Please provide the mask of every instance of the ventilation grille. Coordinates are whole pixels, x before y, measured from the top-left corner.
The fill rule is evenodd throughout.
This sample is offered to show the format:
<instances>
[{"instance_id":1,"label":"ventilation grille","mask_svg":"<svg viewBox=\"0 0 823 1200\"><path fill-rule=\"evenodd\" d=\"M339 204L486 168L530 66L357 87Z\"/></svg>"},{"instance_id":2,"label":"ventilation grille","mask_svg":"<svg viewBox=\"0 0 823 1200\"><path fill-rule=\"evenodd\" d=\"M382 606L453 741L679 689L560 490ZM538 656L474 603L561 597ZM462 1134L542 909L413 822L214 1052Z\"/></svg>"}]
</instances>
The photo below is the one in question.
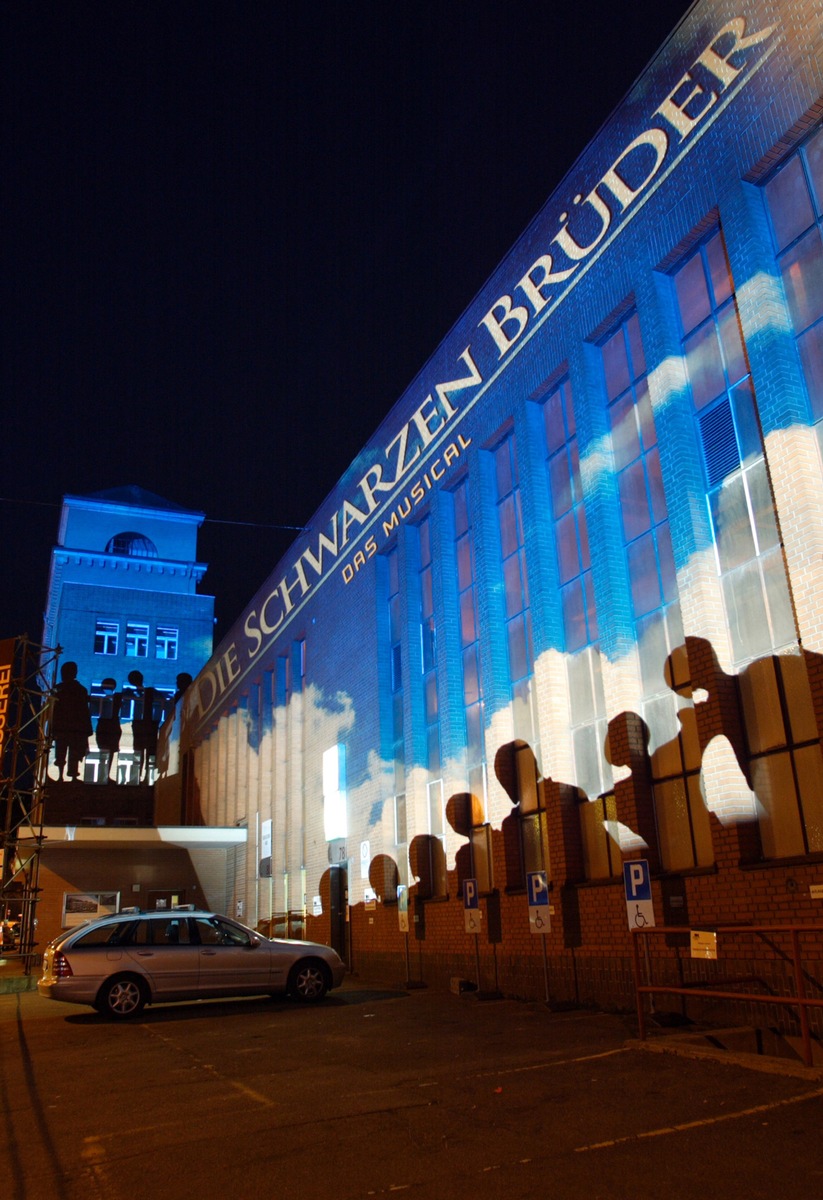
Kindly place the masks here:
<instances>
[{"instance_id":1,"label":"ventilation grille","mask_svg":"<svg viewBox=\"0 0 823 1200\"><path fill-rule=\"evenodd\" d=\"M741 465L731 406L727 399L699 417L699 423L704 460L709 488L714 488Z\"/></svg>"}]
</instances>

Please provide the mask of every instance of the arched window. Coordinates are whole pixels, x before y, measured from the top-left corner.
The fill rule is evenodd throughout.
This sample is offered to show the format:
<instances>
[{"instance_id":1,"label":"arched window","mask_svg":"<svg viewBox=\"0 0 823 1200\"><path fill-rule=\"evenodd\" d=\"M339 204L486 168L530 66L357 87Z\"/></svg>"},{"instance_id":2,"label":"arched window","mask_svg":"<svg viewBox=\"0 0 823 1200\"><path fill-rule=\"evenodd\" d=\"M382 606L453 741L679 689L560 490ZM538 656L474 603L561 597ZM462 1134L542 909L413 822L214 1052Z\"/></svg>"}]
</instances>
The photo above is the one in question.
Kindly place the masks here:
<instances>
[{"instance_id":1,"label":"arched window","mask_svg":"<svg viewBox=\"0 0 823 1200\"><path fill-rule=\"evenodd\" d=\"M151 540L143 535L136 532L131 531L118 534L111 538L106 547L106 553L116 554L140 558L158 558L157 548Z\"/></svg>"}]
</instances>

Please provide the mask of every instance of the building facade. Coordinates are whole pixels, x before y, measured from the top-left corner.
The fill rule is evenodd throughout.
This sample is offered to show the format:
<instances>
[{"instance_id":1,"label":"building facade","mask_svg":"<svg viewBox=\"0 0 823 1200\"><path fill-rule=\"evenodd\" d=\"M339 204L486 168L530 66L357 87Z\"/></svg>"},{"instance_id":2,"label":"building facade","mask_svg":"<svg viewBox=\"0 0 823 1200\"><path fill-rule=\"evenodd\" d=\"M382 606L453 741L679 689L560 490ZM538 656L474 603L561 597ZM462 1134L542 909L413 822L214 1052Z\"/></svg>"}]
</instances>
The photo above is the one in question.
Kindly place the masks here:
<instances>
[{"instance_id":1,"label":"building facade","mask_svg":"<svg viewBox=\"0 0 823 1200\"><path fill-rule=\"evenodd\" d=\"M512 995L541 995L545 961L556 998L624 1005L631 998L631 909L624 884L623 863L646 860L656 923L689 927L823 919L823 469L823 27L818 3L704 0L695 4L353 463L205 666L187 695L182 744L188 821L246 830L231 882L232 901L249 922L338 944L356 969L438 984L463 975ZM542 938L528 918L543 871L550 900ZM466 932L475 893L480 933Z\"/></svg>"},{"instance_id":2,"label":"building facade","mask_svg":"<svg viewBox=\"0 0 823 1200\"><path fill-rule=\"evenodd\" d=\"M101 714L110 716L113 702L123 728L116 779L125 783L135 776L132 724L139 698L127 677L137 671L152 690L154 717L158 721L177 687L178 674L196 675L213 651L214 597L197 592L207 567L197 561L197 533L205 514L186 510L138 487L128 485L87 496L64 496L57 542L52 550L43 638L45 647L61 647L61 660L77 663L77 677L90 693L95 733ZM97 782L101 775L100 753L93 736L82 776L86 782Z\"/></svg>"},{"instance_id":3,"label":"building facade","mask_svg":"<svg viewBox=\"0 0 823 1200\"><path fill-rule=\"evenodd\" d=\"M55 701L50 709L49 730L53 743L42 809L42 838L37 838L37 945L42 946L64 928L93 916L131 905L152 909L185 902L224 907L226 860L245 839L238 830L181 829L179 790L165 786L178 761L167 735L179 719L179 704L172 705L182 675L195 676L213 651L214 597L197 592L207 567L197 559L197 532L205 517L140 488L131 485L86 496L64 496L57 543L53 548L43 638L44 647L61 650L58 665L77 663L77 678L88 691L92 731L78 783L57 783ZM159 727L157 756L142 753L135 731L140 721L151 723L151 739ZM30 851L24 839L18 842L23 859ZM135 671L142 677L142 689L134 684Z\"/></svg>"}]
</instances>

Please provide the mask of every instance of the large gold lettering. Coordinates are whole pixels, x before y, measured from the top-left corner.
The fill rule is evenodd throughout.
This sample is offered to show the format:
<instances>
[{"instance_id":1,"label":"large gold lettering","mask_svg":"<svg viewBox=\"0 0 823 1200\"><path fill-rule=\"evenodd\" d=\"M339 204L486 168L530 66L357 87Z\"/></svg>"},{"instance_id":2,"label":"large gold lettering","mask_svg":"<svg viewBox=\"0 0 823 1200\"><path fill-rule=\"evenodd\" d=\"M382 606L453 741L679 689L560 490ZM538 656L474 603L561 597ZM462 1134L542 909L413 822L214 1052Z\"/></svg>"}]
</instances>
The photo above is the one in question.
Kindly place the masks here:
<instances>
[{"instance_id":1,"label":"large gold lettering","mask_svg":"<svg viewBox=\"0 0 823 1200\"><path fill-rule=\"evenodd\" d=\"M272 625L267 618L267 611L269 603L277 597L280 597L279 586L275 590L271 592L262 605L260 615L260 627L263 633L267 636L275 632L282 622L285 614L281 611L276 621Z\"/></svg>"},{"instance_id":2,"label":"large gold lettering","mask_svg":"<svg viewBox=\"0 0 823 1200\"><path fill-rule=\"evenodd\" d=\"M362 512L354 505L350 501L346 500L343 505L342 512L342 538L341 545L347 545L349 538L349 526L354 521L361 525L364 524L367 518L367 514Z\"/></svg>"},{"instance_id":3,"label":"large gold lettering","mask_svg":"<svg viewBox=\"0 0 823 1200\"><path fill-rule=\"evenodd\" d=\"M710 45L696 61L702 65L726 87L735 79L742 69L733 67L729 61L731 56L761 43L774 32L776 26L772 25L747 37L744 36L746 25L745 17L735 17L723 27ZM719 55L714 48L730 33L732 37L732 42L725 54Z\"/></svg>"},{"instance_id":4,"label":"large gold lettering","mask_svg":"<svg viewBox=\"0 0 823 1200\"><path fill-rule=\"evenodd\" d=\"M402 427L397 436L389 444L386 449L386 457L389 458L389 451L398 443L398 453L396 473L392 483L396 484L420 455L420 446L416 447L414 454L406 461L406 452L409 428L407 424Z\"/></svg>"},{"instance_id":5,"label":"large gold lettering","mask_svg":"<svg viewBox=\"0 0 823 1200\"><path fill-rule=\"evenodd\" d=\"M542 294L542 289L553 284L563 282L576 270L576 265L561 271L554 272L553 267L553 258L551 254L543 254L536 260L516 286L522 290L533 307L535 315L541 311L550 300L552 296ZM536 271L542 271L542 277L538 283L532 277Z\"/></svg>"},{"instance_id":6,"label":"large gold lettering","mask_svg":"<svg viewBox=\"0 0 823 1200\"><path fill-rule=\"evenodd\" d=\"M252 610L248 615L244 624L244 631L249 638L253 640L253 645L249 646L247 652L249 658L254 658L259 651L263 640L262 635L259 629L251 624L257 615L256 610Z\"/></svg>"},{"instance_id":7,"label":"large gold lettering","mask_svg":"<svg viewBox=\"0 0 823 1200\"><path fill-rule=\"evenodd\" d=\"M655 176L664 160L668 147L668 137L664 131L656 128L651 128L638 136L626 147L603 177L601 183L611 191L624 211ZM633 152L644 146L650 146L654 152L655 161L641 182L634 187L630 187L623 177L618 174L618 168Z\"/></svg>"},{"instance_id":8,"label":"large gold lettering","mask_svg":"<svg viewBox=\"0 0 823 1200\"><path fill-rule=\"evenodd\" d=\"M311 587L307 579L303 567L302 562L299 558L294 565L294 568L297 578L290 587L285 577L280 581L279 588L281 594L283 598L284 608L286 612L290 612L294 605L291 597L291 593L298 588L300 589L300 598L302 598Z\"/></svg>"},{"instance_id":9,"label":"large gold lettering","mask_svg":"<svg viewBox=\"0 0 823 1200\"><path fill-rule=\"evenodd\" d=\"M424 447L430 443L444 423L444 419L438 411L432 407L428 412L424 411L427 405L431 405L432 401L430 394L414 413L411 421L419 432ZM438 424L432 429L431 424L437 418Z\"/></svg>"},{"instance_id":10,"label":"large gold lettering","mask_svg":"<svg viewBox=\"0 0 823 1200\"><path fill-rule=\"evenodd\" d=\"M528 322L529 317L526 308L522 306L513 306L512 296L504 295L498 299L480 323L486 327L498 348L500 358L505 354L522 334ZM511 337L504 331L504 327L512 322L516 323L516 329ZM501 313L500 318L496 314L499 309Z\"/></svg>"},{"instance_id":11,"label":"large gold lettering","mask_svg":"<svg viewBox=\"0 0 823 1200\"><path fill-rule=\"evenodd\" d=\"M459 379L437 384L435 390L441 403L447 419L455 415L456 411L449 401L451 393L463 390L468 387L476 385L482 382L482 377L471 355L471 348L467 347L459 357L459 361L463 360L471 373L467 376Z\"/></svg>"},{"instance_id":12,"label":"large gold lettering","mask_svg":"<svg viewBox=\"0 0 823 1200\"><path fill-rule=\"evenodd\" d=\"M338 516L336 512L330 522L333 533L333 539L323 532L318 535L318 553L317 558L310 549L303 550L303 556L319 577L323 572L323 556L325 549L336 558L338 551Z\"/></svg>"},{"instance_id":13,"label":"large gold lettering","mask_svg":"<svg viewBox=\"0 0 823 1200\"><path fill-rule=\"evenodd\" d=\"M554 239L566 256L574 261L583 260L603 240L611 224L612 218L611 210L593 189L585 199L579 194L575 196L573 201L574 205L589 204L601 219L601 230L592 242L585 246L579 245L568 231L568 226L564 227ZM568 213L563 212L560 218L561 222L568 222Z\"/></svg>"}]
</instances>

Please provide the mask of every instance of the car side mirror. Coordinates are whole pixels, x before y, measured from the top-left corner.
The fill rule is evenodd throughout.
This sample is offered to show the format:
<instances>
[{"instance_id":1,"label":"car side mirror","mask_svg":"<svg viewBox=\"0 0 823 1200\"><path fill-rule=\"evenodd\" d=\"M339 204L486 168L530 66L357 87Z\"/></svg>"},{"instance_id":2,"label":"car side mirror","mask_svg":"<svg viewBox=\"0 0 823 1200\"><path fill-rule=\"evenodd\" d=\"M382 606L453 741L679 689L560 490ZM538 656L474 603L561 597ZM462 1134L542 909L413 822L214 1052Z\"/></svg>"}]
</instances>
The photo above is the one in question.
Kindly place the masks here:
<instances>
[{"instance_id":1,"label":"car side mirror","mask_svg":"<svg viewBox=\"0 0 823 1200\"><path fill-rule=\"evenodd\" d=\"M252 935L249 942L249 948L258 948L261 944L261 940L257 935Z\"/></svg>"}]
</instances>

